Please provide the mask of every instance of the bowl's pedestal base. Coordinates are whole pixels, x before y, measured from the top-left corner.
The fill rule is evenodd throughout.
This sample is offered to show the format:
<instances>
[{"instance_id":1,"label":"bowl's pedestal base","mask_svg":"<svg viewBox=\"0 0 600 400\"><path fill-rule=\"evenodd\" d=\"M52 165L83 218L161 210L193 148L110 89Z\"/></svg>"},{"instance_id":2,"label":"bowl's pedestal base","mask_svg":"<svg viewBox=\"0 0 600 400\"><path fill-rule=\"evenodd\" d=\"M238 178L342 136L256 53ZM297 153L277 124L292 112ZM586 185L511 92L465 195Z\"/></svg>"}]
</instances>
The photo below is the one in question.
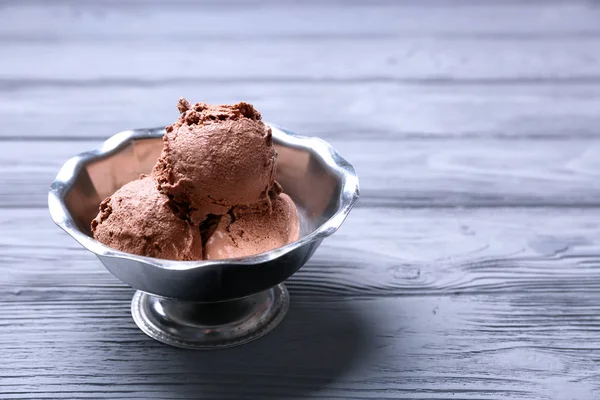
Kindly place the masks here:
<instances>
[{"instance_id":1,"label":"bowl's pedestal base","mask_svg":"<svg viewBox=\"0 0 600 400\"><path fill-rule=\"evenodd\" d=\"M203 303L187 302L156 297L138 290L133 298L131 308L133 319L140 329L150 337L166 344L178 347L196 349L210 349L230 347L247 343L268 333L282 321L289 307L289 297L285 285L281 284L266 291L241 299L215 303Z\"/></svg>"}]
</instances>

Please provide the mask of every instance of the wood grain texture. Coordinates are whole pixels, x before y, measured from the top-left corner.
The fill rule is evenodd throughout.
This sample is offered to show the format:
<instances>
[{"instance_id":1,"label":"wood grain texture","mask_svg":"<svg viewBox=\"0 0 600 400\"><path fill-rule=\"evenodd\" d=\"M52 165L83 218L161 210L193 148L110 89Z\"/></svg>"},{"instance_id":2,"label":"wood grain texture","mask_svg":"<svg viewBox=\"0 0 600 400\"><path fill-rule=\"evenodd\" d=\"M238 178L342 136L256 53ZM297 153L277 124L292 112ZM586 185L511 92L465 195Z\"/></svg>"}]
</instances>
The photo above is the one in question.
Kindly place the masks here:
<instances>
[{"instance_id":1,"label":"wood grain texture","mask_svg":"<svg viewBox=\"0 0 600 400\"><path fill-rule=\"evenodd\" d=\"M167 347L148 338L136 328L127 309L133 291L124 288L107 300L107 296L89 289L88 294L70 302L27 301L26 294L21 303L3 304L0 313L3 319L1 345L13 357L2 360L0 394L3 399L148 399L294 399L298 398L343 399L596 399L600 393L597 365L600 360L600 343L596 339L600 325L597 293L584 297L566 293L550 295L520 294L496 296L399 298L366 300L354 299L320 299L316 302L295 300L283 324L266 337L248 345L220 352L193 352Z\"/></svg>"},{"instance_id":2,"label":"wood grain texture","mask_svg":"<svg viewBox=\"0 0 600 400\"><path fill-rule=\"evenodd\" d=\"M600 324L598 215L596 210L517 209L481 210L391 210L357 209L338 233L325 241L315 257L287 283L293 298L291 311L282 326L264 339L236 349L212 353L188 352L163 346L142 335L131 320L128 307L133 291L113 278L96 259L64 234L58 235L45 210L1 210L0 231L2 280L0 284L0 345L7 356L0 367L0 397L5 399L56 398L153 398L202 399L266 398L431 399L491 399L512 398L535 399L593 399L599 394Z\"/></svg>"},{"instance_id":3,"label":"wood grain texture","mask_svg":"<svg viewBox=\"0 0 600 400\"><path fill-rule=\"evenodd\" d=\"M0 28L0 48L10 62L0 63L0 117L4 123L0 137L102 137L126 128L167 124L172 120L173 103L181 95L213 102L252 101L268 119L310 134L363 135L385 137L428 135L561 136L598 136L600 97L600 9L589 2L539 2L525 6L509 2L491 3L463 2L458 5L442 2L381 2L370 6L355 2L340 7L340 2L299 4L291 2L214 3L181 2L169 7L160 2L13 2L0 9L5 24ZM34 101L38 112L29 112Z\"/></svg>"},{"instance_id":4,"label":"wood grain texture","mask_svg":"<svg viewBox=\"0 0 600 400\"><path fill-rule=\"evenodd\" d=\"M478 38L487 36L532 37L552 37L572 35L586 37L600 33L598 22L599 10L594 1L581 0L543 1L459 1L381 1L369 2L336 0L332 1L224 1L126 1L116 0L85 2L71 0L47 1L11 0L0 10L5 17L0 32L4 37L46 41L96 38L106 40L123 41L132 37L169 38L180 40L202 40L213 37L237 39L241 38L263 38L271 40L283 37L306 37L319 39L324 36L347 36L362 37L372 35L468 36ZM35 22L23 25L22 20Z\"/></svg>"},{"instance_id":5,"label":"wood grain texture","mask_svg":"<svg viewBox=\"0 0 600 400\"><path fill-rule=\"evenodd\" d=\"M7 0L0 3L0 261L0 399L393 399L464 400L519 399L594 400L600 398L600 41L600 9L598 1L531 0L322 1L228 0L116 0L76 1ZM124 129L165 125L176 118L175 101L180 96L217 103L245 100L255 104L266 119L303 134L324 137L355 165L361 180L362 198L341 229L323 244L311 261L286 283L292 296L291 310L281 326L263 339L241 347L219 352L191 352L164 346L146 337L134 324L128 310L133 291L108 273L96 258L52 224L46 208L46 191L63 161Z\"/></svg>"},{"instance_id":6,"label":"wood grain texture","mask_svg":"<svg viewBox=\"0 0 600 400\"><path fill-rule=\"evenodd\" d=\"M0 65L1 87L104 85L161 85L177 83L228 81L243 82L363 82L469 83L569 81L600 84L600 22L600 11L588 3L555 3L533 7L517 7L513 4L463 4L462 8L448 4L436 7L388 2L376 5L328 3L296 4L261 3L262 7L241 4L185 2L178 7L154 2L53 3L36 2L23 4L15 3L1 10L7 23L0 28L0 44L11 62ZM565 31L564 21L570 16L578 22ZM550 33L551 40L534 33ZM467 20L470 34L464 35ZM35 54L36 62L31 63L31 54Z\"/></svg>"},{"instance_id":7,"label":"wood grain texture","mask_svg":"<svg viewBox=\"0 0 600 400\"><path fill-rule=\"evenodd\" d=\"M472 86L412 85L385 83L330 83L232 82L176 83L164 86L98 82L76 87L57 85L16 89L0 88L0 118L3 122L0 138L15 139L44 139L89 138L103 140L115 133L126 129L166 125L177 118L175 103L181 95L193 101L203 100L214 103L228 103L244 100L252 103L260 110L265 119L303 134L343 140L350 138L387 139L446 137L479 138L600 138L600 85L581 84L555 85L549 82L543 85L476 85Z\"/></svg>"},{"instance_id":8,"label":"wood grain texture","mask_svg":"<svg viewBox=\"0 0 600 400\"><path fill-rule=\"evenodd\" d=\"M93 83L112 85L118 83L136 85L163 85L177 83L237 81L236 82L397 82L412 82L425 84L446 83L457 85L477 83L526 82L546 82L550 79L565 81L600 83L600 40L584 40L577 38L523 41L507 39L503 40L426 38L402 39L374 38L325 38L317 41L289 40L263 41L247 41L241 45L238 41L202 40L184 40L160 41L137 37L137 41L100 42L78 41L61 41L50 44L44 42L2 41L3 52L10 57L10 63L1 63L0 70L3 86L75 86ZM35 54L38 61L44 68L31 63L31 54ZM85 51L92 43L94 52Z\"/></svg>"},{"instance_id":9,"label":"wood grain texture","mask_svg":"<svg viewBox=\"0 0 600 400\"><path fill-rule=\"evenodd\" d=\"M336 296L371 297L513 293L553 293L594 294L600 289L600 239L596 234L600 225L600 209L517 208L483 209L412 209L360 208L355 210L339 231L325 242L302 272L290 280L289 286L293 296ZM108 297L124 286L104 270L96 258L67 235L54 226L45 209L0 209L0 224L5 227L0 234L0 254L2 273L0 284L6 300L20 301L22 293L28 296L53 296L53 300L75 300L93 287L95 292L103 292Z\"/></svg>"},{"instance_id":10,"label":"wood grain texture","mask_svg":"<svg viewBox=\"0 0 600 400\"><path fill-rule=\"evenodd\" d=\"M331 142L341 154L353 163L360 177L362 195L358 207L400 206L405 207L453 207L558 206L593 207L600 206L600 187L597 183L600 178L600 140L497 140L401 140L345 139L333 136ZM54 141L50 142L10 141L2 144L4 155L0 160L0 206L13 207L45 207L47 203L47 191L58 170L67 159L78 153L92 149L100 143L93 141Z\"/></svg>"}]
</instances>

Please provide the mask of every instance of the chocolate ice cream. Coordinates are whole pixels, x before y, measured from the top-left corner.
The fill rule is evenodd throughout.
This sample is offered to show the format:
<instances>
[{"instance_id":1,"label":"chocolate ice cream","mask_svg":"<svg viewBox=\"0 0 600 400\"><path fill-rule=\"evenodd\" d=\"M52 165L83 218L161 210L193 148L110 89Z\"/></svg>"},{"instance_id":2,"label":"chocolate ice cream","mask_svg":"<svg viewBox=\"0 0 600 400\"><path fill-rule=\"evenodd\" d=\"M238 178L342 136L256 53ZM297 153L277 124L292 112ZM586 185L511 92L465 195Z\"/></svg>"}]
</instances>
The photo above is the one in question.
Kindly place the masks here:
<instances>
[{"instance_id":1,"label":"chocolate ice cream","mask_svg":"<svg viewBox=\"0 0 600 400\"><path fill-rule=\"evenodd\" d=\"M203 103L192 105L182 98L177 105L181 115L176 123L166 128L162 153L155 167L154 171L160 190L169 196L185 218L199 224L209 215L223 215L236 206L250 206L262 210L270 208L270 193L274 185L276 166L276 153L272 143L271 129L262 122L260 113L247 103L214 106Z\"/></svg>"},{"instance_id":2,"label":"chocolate ice cream","mask_svg":"<svg viewBox=\"0 0 600 400\"><path fill-rule=\"evenodd\" d=\"M298 216L295 205L289 196L282 194L273 199L272 210L266 210L259 212L246 211L234 212L224 215L221 219L216 229L205 244L205 257L209 260L213 260L242 257L257 254L281 247L298 239L299 233L299 225Z\"/></svg>"},{"instance_id":3,"label":"chocolate ice cream","mask_svg":"<svg viewBox=\"0 0 600 400\"><path fill-rule=\"evenodd\" d=\"M100 211L97 217L92 221L91 226L94 237L105 245L122 251L139 255L175 260L201 260L203 255L201 236L198 228L179 218L170 208L168 197L159 192L155 181L146 175L139 179L126 184L100 204Z\"/></svg>"},{"instance_id":4,"label":"chocolate ice cream","mask_svg":"<svg viewBox=\"0 0 600 400\"><path fill-rule=\"evenodd\" d=\"M151 175L127 184L101 203L99 214L92 222L92 231L95 238L110 247L134 254L176 260L221 259L248 256L275 249L298 239L299 225L297 210L291 198L282 193L282 188L275 180L277 154L273 146L271 129L262 122L260 113L247 103L216 106L198 102L193 106L182 97L177 105L181 115L174 124L166 128L162 152Z\"/></svg>"}]
</instances>

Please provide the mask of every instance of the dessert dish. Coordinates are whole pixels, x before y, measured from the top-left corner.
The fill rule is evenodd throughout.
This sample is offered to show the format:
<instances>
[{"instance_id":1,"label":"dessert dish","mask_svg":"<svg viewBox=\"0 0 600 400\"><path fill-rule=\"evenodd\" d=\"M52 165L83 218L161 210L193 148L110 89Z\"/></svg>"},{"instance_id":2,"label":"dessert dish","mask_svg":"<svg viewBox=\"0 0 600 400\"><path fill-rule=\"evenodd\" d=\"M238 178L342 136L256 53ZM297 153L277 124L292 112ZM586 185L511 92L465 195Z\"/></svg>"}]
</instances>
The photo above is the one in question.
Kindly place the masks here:
<instances>
[{"instance_id":1,"label":"dessert dish","mask_svg":"<svg viewBox=\"0 0 600 400\"><path fill-rule=\"evenodd\" d=\"M242 199L231 203L231 210L208 213L202 222L193 221L191 204L187 209L159 189L157 177L152 175L164 147L165 128L137 129L117 133L96 148L74 156L64 163L48 191L48 205L53 221L71 237L97 257L116 278L137 290L131 302L131 314L138 327L147 335L169 345L194 349L214 349L240 345L261 337L276 327L286 315L290 299L283 282L296 272L310 259L321 243L340 227L359 198L358 178L351 164L326 142L318 138L301 136L274 125L265 123L272 133L273 146L277 153L275 179L283 187L284 193L279 193L279 186L273 183L267 200L262 195L263 206ZM178 226L183 233L175 235L186 240L176 244L178 249L193 249L185 244L199 239L197 235L188 236L188 226L200 233L203 255L211 254L211 259L185 260L182 251L168 255L168 246L159 246L161 251L150 257L134 254L135 248L142 247L138 252L146 254L153 241L163 243L173 236L173 226ZM123 251L95 239L89 222L98 217L95 236L108 235L118 225L140 240L141 244L130 243ZM299 239L282 247L250 256L238 256L238 248L247 246L253 251L278 245L297 235ZM144 220L169 220L169 228L143 225ZM137 213L146 216L135 216L113 224L111 219ZM300 233L296 233L293 215L299 215ZM188 251L189 258L200 257L199 253ZM99 213L99 205L107 198L103 212ZM246 244L247 233L252 233L254 239ZM135 200L127 203L118 201L127 197ZM135 212L120 208L134 206ZM297 209L297 214L283 215ZM293 208L285 193L293 200Z\"/></svg>"}]
</instances>

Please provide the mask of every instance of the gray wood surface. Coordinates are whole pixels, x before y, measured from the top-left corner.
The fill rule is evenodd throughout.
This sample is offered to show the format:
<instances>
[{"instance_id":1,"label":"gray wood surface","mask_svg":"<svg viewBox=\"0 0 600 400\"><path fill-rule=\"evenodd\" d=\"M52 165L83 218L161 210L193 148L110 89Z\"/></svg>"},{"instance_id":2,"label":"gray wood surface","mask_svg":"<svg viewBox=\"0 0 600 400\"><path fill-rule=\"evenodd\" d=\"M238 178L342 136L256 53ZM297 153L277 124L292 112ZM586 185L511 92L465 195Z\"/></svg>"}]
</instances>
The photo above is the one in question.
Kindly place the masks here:
<instances>
[{"instance_id":1,"label":"gray wood surface","mask_svg":"<svg viewBox=\"0 0 600 400\"><path fill-rule=\"evenodd\" d=\"M244 1L22 1L0 1L0 334L0 399L492 399L600 399L600 5L597 1L515 0ZM361 200L342 228L323 245L307 265L287 282L293 301L287 318L273 333L249 345L217 352L193 352L167 347L147 338L133 323L128 308L133 291L108 273L96 258L53 225L46 208L46 191L61 164L74 154L94 147L113 133L130 128L166 125L176 117L175 102L179 96L212 102L250 101L271 121L303 134L324 137L355 165L361 179Z\"/></svg>"},{"instance_id":2,"label":"gray wood surface","mask_svg":"<svg viewBox=\"0 0 600 400\"><path fill-rule=\"evenodd\" d=\"M456 139L402 140L331 137L330 142L353 163L361 179L361 200L356 207L388 206L419 207L457 207L552 206L592 207L600 205L600 139L546 140ZM47 188L64 161L73 155L97 147L98 141L28 141L16 140L3 143L4 154L0 162L0 205L10 207L45 207L47 200Z\"/></svg>"}]
</instances>

